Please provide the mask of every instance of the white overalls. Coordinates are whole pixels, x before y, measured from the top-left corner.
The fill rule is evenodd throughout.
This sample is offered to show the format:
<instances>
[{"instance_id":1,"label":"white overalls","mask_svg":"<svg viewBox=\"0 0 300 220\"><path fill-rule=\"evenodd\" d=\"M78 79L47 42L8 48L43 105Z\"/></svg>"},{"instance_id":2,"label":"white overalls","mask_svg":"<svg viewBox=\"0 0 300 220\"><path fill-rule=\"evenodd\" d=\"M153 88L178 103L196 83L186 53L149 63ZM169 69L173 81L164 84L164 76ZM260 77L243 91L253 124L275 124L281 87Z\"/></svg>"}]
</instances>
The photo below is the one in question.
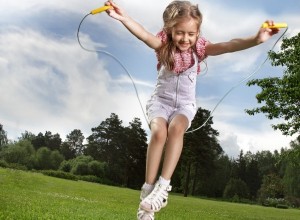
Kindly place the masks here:
<instances>
[{"instance_id":1,"label":"white overalls","mask_svg":"<svg viewBox=\"0 0 300 220\"><path fill-rule=\"evenodd\" d=\"M147 103L146 108L149 122L155 118L160 117L164 118L169 124L176 115L182 114L187 117L190 126L193 119L195 115L197 110L196 103L196 87L197 69L198 61L197 57L195 53L193 53L194 61L194 65L185 71L178 74L168 70L163 66L159 69L156 87L150 99Z\"/></svg>"}]
</instances>

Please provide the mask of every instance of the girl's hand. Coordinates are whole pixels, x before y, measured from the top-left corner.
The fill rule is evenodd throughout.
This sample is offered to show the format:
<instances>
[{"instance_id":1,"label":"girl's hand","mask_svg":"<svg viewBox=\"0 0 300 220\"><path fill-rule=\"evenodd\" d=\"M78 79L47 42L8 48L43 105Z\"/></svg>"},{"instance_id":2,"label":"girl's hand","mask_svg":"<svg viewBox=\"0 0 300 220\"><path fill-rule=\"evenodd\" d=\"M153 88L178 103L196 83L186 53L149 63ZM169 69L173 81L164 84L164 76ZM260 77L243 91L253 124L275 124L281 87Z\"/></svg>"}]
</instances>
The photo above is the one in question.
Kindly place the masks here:
<instances>
[{"instance_id":1,"label":"girl's hand","mask_svg":"<svg viewBox=\"0 0 300 220\"><path fill-rule=\"evenodd\" d=\"M259 32L257 34L257 39L258 43L262 43L266 41L274 35L278 33L279 31L279 29L277 28L260 28ZM274 25L274 21L270 20L266 20L268 21L265 21L266 24L267 22L269 26L270 26Z\"/></svg>"},{"instance_id":2,"label":"girl's hand","mask_svg":"<svg viewBox=\"0 0 300 220\"><path fill-rule=\"evenodd\" d=\"M107 14L111 17L115 19L120 21L124 20L125 17L127 17L126 13L118 6L111 0L110 0L106 2L105 1L105 5L110 6L112 6L112 9L110 9L106 10Z\"/></svg>"}]
</instances>

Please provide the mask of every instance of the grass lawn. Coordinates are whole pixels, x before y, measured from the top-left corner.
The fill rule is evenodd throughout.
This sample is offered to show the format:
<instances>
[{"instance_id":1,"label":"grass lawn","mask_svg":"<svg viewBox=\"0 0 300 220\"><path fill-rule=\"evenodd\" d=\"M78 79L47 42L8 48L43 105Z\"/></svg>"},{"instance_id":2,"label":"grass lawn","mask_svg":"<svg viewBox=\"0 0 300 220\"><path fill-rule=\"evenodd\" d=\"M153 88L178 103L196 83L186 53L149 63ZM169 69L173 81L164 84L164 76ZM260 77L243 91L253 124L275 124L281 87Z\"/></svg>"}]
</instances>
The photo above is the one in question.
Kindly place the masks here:
<instances>
[{"instance_id":1,"label":"grass lawn","mask_svg":"<svg viewBox=\"0 0 300 220\"><path fill-rule=\"evenodd\" d=\"M0 168L0 219L8 219L17 220L30 219L34 220L43 219L67 219L78 220L82 219L87 220L122 220L132 220L136 219L136 212L139 200L139 191L103 185L81 181L74 181L45 176L41 174ZM287 220L300 220L300 210L294 209L280 209L257 206L207 200L196 198L184 198L183 196L171 194L169 197L169 205L156 215L156 219L167 220L226 220Z\"/></svg>"}]
</instances>

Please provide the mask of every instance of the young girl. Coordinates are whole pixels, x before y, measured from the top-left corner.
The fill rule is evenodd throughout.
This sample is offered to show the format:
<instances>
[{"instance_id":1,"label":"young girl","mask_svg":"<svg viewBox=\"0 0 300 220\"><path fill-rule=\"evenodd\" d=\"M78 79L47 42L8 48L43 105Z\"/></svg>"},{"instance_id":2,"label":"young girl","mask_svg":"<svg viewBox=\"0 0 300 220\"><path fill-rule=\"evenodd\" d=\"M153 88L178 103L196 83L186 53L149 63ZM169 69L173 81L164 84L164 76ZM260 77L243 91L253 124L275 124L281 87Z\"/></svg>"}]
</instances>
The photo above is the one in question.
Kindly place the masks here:
<instances>
[{"instance_id":1,"label":"young girl","mask_svg":"<svg viewBox=\"0 0 300 220\"><path fill-rule=\"evenodd\" d=\"M173 1L168 5L163 14L164 27L156 36L150 33L139 24L131 18L116 4L111 0L104 3L113 7L106 11L111 17L118 20L135 36L151 48L155 50L158 60L157 68L158 72L157 84L154 92L146 107L148 117L150 122L151 136L147 152L145 182L142 188L140 199L141 199L137 215L139 219L154 219L154 212L158 212L161 208L167 206L168 192L171 190L170 181L182 151L183 145L183 137L185 132L189 127L197 111L195 97L195 88L197 75L200 71L199 63L205 59L208 55L216 55L243 50L257 45L267 40L274 34L278 33L278 29L261 28L256 35L246 38L240 38L220 43L212 43L200 36L200 28L202 21L202 15L199 10L197 5L193 5L188 1ZM165 147L164 159L161 174L158 180L156 179L164 148ZM269 25L273 25L273 21L267 21Z\"/></svg>"}]
</instances>

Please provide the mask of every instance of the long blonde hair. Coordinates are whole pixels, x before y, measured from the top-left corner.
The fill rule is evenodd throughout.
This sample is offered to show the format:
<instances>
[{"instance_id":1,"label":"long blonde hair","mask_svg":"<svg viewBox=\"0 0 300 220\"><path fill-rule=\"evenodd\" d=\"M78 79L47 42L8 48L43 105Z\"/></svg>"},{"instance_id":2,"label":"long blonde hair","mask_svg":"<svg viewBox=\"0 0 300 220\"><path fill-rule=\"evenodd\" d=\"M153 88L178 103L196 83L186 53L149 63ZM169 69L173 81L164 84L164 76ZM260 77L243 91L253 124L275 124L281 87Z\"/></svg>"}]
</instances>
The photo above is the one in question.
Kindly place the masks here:
<instances>
[{"instance_id":1,"label":"long blonde hair","mask_svg":"<svg viewBox=\"0 0 300 220\"><path fill-rule=\"evenodd\" d=\"M162 65L166 66L168 70L173 70L175 65L174 55L176 51L176 47L172 40L172 30L174 26L184 19L189 18L194 18L197 23L198 27L198 31L200 31L200 26L202 22L202 15L199 9L198 10L198 5L193 5L188 1L172 1L166 8L163 14L163 18L164 24L163 31L165 31L167 35L167 40L157 52L159 60Z\"/></svg>"}]
</instances>

